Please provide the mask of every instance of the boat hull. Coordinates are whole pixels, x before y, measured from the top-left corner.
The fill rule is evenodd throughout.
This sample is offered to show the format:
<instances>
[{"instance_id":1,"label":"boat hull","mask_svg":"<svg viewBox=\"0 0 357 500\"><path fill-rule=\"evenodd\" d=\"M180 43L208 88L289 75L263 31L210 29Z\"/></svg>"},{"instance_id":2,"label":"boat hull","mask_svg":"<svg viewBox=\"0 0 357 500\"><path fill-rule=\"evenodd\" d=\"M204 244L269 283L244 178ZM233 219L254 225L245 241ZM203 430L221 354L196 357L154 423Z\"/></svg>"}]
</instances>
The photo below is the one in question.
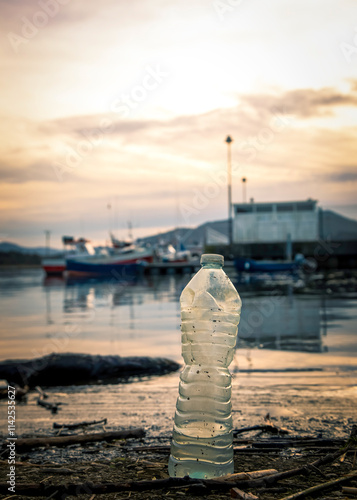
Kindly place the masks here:
<instances>
[{"instance_id":1,"label":"boat hull","mask_svg":"<svg viewBox=\"0 0 357 500\"><path fill-rule=\"evenodd\" d=\"M42 261L42 267L46 274L46 275L50 276L55 275L62 275L66 269L66 263L64 259L46 259Z\"/></svg>"},{"instance_id":2,"label":"boat hull","mask_svg":"<svg viewBox=\"0 0 357 500\"><path fill-rule=\"evenodd\" d=\"M252 273L257 272L269 272L267 273L276 272L291 272L297 270L301 265L297 262L278 262L256 261L252 259L236 258L234 262L235 263L235 267L238 272L248 272Z\"/></svg>"},{"instance_id":3,"label":"boat hull","mask_svg":"<svg viewBox=\"0 0 357 500\"><path fill-rule=\"evenodd\" d=\"M69 276L76 277L81 277L89 276L98 277L103 276L112 277L116 279L124 279L127 277L136 275L140 270L145 262L152 262L152 256L148 256L136 259L105 261L77 260L68 259L66 262L66 269Z\"/></svg>"}]
</instances>

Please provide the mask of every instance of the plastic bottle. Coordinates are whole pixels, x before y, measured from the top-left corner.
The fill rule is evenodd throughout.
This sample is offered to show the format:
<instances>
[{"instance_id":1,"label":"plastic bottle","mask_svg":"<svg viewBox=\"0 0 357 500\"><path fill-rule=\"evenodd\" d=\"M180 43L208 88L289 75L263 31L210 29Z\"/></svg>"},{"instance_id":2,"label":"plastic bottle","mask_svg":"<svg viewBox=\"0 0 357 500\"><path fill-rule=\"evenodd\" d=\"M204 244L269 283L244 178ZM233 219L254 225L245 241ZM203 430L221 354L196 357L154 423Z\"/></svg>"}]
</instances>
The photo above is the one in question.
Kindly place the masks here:
<instances>
[{"instance_id":1,"label":"plastic bottle","mask_svg":"<svg viewBox=\"0 0 357 500\"><path fill-rule=\"evenodd\" d=\"M231 377L228 367L233 358L241 309L241 300L235 288L222 268L224 261L223 256L214 254L204 254L201 258L202 267L183 290L180 300L181 306L182 355L186 364L180 376L179 395L177 400L169 467L169 476L174 477L183 477L187 475L194 478L206 478L217 477L234 472L232 436L231 395Z\"/></svg>"}]
</instances>

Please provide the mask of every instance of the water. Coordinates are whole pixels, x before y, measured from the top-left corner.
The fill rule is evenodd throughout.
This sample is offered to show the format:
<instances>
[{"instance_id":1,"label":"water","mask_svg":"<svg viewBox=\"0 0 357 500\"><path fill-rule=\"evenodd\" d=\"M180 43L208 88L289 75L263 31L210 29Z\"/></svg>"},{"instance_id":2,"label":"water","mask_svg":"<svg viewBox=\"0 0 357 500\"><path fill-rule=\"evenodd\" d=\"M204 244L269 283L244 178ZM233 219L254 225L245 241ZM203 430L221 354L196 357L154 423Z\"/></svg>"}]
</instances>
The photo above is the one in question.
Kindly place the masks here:
<instances>
[{"instance_id":1,"label":"water","mask_svg":"<svg viewBox=\"0 0 357 500\"><path fill-rule=\"evenodd\" d=\"M231 411L231 377L228 367L233 359L237 333L237 326L240 318L241 302L238 294L220 265L213 261L218 257L205 255L201 260L203 267L188 284L181 295L182 343L182 350L185 366L180 376L179 395L177 401L169 467L170 477L183 477L187 475L198 478L217 477L234 472L232 437L233 425Z\"/></svg>"},{"instance_id":2,"label":"water","mask_svg":"<svg viewBox=\"0 0 357 500\"><path fill-rule=\"evenodd\" d=\"M181 351L180 312L179 297L191 276L167 276L146 278L137 282L125 283L102 281L68 281L58 278L46 279L40 269L0 271L0 359L33 358L53 352L81 352L93 354L104 354L164 356L182 363ZM281 294L247 290L239 283L237 287L243 302L242 314L239 329L238 349L231 366L233 370L249 371L299 369L343 370L356 368L357 343L356 338L357 327L356 298L316 295L295 295L288 286Z\"/></svg>"}]
</instances>

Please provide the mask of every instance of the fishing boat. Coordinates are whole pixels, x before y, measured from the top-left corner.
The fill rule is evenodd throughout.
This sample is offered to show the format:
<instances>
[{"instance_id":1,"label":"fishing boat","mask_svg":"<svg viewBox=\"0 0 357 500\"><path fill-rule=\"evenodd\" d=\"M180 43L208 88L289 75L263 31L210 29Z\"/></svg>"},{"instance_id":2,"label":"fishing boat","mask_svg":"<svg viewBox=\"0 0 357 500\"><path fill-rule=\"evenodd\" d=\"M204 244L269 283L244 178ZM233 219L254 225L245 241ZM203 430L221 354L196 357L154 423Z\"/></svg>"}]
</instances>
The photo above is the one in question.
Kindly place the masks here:
<instances>
[{"instance_id":1,"label":"fishing boat","mask_svg":"<svg viewBox=\"0 0 357 500\"><path fill-rule=\"evenodd\" d=\"M141 247L131 244L111 252L107 249L103 249L98 253L91 253L87 255L69 256L66 259L66 269L68 276L73 277L100 277L105 276L117 279L125 279L126 276L133 276L139 271L141 267L153 262L153 250L149 248Z\"/></svg>"},{"instance_id":2,"label":"fishing boat","mask_svg":"<svg viewBox=\"0 0 357 500\"><path fill-rule=\"evenodd\" d=\"M43 259L41 262L42 267L45 272L47 276L54 275L62 275L64 272L66 268L66 263L64 258L51 258L53 259L47 258L49 259Z\"/></svg>"},{"instance_id":3,"label":"fishing boat","mask_svg":"<svg viewBox=\"0 0 357 500\"><path fill-rule=\"evenodd\" d=\"M266 272L270 273L277 272L292 272L296 271L301 268L304 263L305 259L301 254L297 254L294 261L255 260L253 259L241 257L235 258L234 263L235 267L238 272L246 272L250 273L259 272Z\"/></svg>"},{"instance_id":4,"label":"fishing boat","mask_svg":"<svg viewBox=\"0 0 357 500\"><path fill-rule=\"evenodd\" d=\"M62 240L64 248L62 256L58 257L42 259L41 263L42 267L45 272L47 276L59 275L63 275L66 269L66 256L75 255L82 255L88 253L86 245L89 241L84 238L75 239L74 237L70 236L63 236Z\"/></svg>"}]
</instances>

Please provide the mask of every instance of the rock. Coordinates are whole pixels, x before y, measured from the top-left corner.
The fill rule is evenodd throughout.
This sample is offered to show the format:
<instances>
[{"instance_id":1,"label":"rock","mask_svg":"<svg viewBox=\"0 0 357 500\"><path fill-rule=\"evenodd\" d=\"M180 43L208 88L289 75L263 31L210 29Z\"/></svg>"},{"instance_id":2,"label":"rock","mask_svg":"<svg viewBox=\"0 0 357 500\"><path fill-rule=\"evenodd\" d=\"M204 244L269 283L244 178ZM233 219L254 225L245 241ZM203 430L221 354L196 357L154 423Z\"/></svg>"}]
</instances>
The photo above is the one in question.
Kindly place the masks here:
<instances>
[{"instance_id":1,"label":"rock","mask_svg":"<svg viewBox=\"0 0 357 500\"><path fill-rule=\"evenodd\" d=\"M115 355L96 355L69 353L58 354L54 353L43 357L30 360L7 360L0 362L0 377L5 379L12 383L33 387L37 385L44 386L56 386L78 384L94 384L100 381L106 383L115 383L132 376L159 375L178 370L180 365L174 361L164 358L138 357L123 357Z\"/></svg>"}]
</instances>

